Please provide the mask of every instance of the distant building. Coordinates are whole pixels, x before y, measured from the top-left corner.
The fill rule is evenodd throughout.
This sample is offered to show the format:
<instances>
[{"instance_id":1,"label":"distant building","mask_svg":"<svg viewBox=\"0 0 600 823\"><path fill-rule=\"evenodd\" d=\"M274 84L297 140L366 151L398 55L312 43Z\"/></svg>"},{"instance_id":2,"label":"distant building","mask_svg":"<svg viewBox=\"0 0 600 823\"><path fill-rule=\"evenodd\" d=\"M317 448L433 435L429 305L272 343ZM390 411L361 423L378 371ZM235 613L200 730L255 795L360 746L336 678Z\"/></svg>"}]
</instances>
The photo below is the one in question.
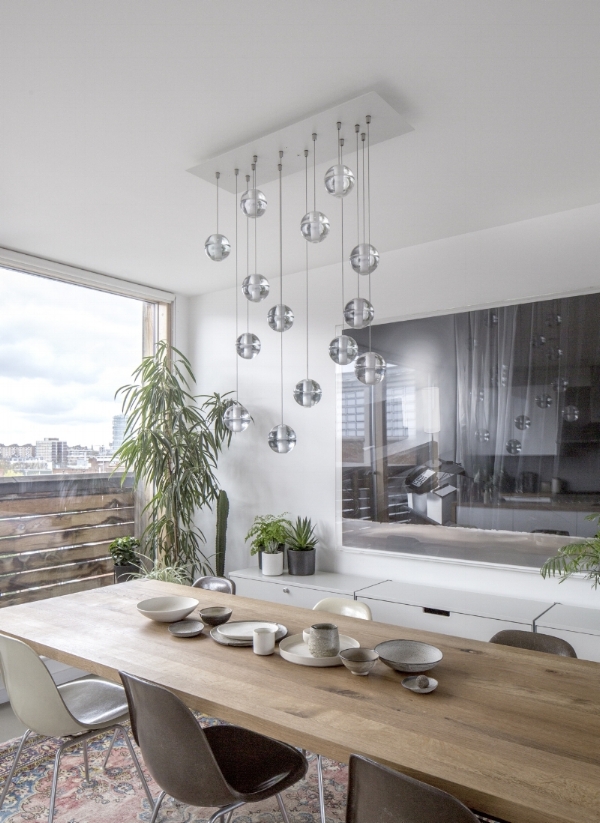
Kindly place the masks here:
<instances>
[{"instance_id":1,"label":"distant building","mask_svg":"<svg viewBox=\"0 0 600 823\"><path fill-rule=\"evenodd\" d=\"M0 444L0 458L6 460L31 460L35 455L35 447L30 443L21 445L13 443L7 446Z\"/></svg>"},{"instance_id":2,"label":"distant building","mask_svg":"<svg viewBox=\"0 0 600 823\"><path fill-rule=\"evenodd\" d=\"M112 450L115 451L121 446L125 438L125 432L127 424L127 419L126 415L121 414L113 416L112 435Z\"/></svg>"},{"instance_id":3,"label":"distant building","mask_svg":"<svg viewBox=\"0 0 600 823\"><path fill-rule=\"evenodd\" d=\"M66 441L62 441L57 438L43 438L45 439L36 441L36 457L38 461L44 461L50 465L53 469L58 468L65 468L68 464L68 449Z\"/></svg>"}]
</instances>

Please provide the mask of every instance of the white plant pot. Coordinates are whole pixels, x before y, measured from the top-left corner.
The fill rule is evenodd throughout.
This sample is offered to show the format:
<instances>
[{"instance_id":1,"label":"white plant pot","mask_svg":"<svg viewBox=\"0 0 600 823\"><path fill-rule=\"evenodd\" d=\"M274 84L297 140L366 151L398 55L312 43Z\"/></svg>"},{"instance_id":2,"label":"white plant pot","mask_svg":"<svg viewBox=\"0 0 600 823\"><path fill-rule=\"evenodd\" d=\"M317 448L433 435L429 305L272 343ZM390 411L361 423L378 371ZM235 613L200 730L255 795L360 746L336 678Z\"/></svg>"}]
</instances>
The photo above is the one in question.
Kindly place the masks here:
<instances>
[{"instance_id":1,"label":"white plant pot","mask_svg":"<svg viewBox=\"0 0 600 823\"><path fill-rule=\"evenodd\" d=\"M268 554L263 551L262 558L262 573L266 576L275 576L282 575L283 571L284 552L278 552L275 554Z\"/></svg>"}]
</instances>

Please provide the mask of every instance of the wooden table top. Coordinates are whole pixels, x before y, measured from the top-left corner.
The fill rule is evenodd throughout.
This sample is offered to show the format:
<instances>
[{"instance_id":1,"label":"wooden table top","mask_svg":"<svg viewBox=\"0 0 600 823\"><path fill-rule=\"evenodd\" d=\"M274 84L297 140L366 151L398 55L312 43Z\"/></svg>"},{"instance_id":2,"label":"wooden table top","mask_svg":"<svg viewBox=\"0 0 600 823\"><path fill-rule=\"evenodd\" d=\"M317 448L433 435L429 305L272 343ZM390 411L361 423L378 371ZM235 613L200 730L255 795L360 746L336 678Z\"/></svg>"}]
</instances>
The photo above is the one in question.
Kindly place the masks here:
<instances>
[{"instance_id":1,"label":"wooden table top","mask_svg":"<svg viewBox=\"0 0 600 823\"><path fill-rule=\"evenodd\" d=\"M440 686L430 695L416 695L401 687L402 676L379 662L369 677L354 677L343 667L320 669L289 664L278 655L259 657L250 648L223 647L204 636L188 640L171 637L165 624L154 623L136 612L137 601L166 593L197 597L202 606L227 605L234 608L232 619L267 619L284 623L292 635L315 622L314 611L152 581L140 580L118 585L0 609L0 631L26 641L41 654L117 681L121 669L172 688L190 707L344 762L352 752L360 753L451 792L470 807L515 823L597 823L600 818L600 665L353 618L334 617L341 631L371 648L382 640L400 637L434 643L445 655L433 673Z\"/></svg>"}]
</instances>

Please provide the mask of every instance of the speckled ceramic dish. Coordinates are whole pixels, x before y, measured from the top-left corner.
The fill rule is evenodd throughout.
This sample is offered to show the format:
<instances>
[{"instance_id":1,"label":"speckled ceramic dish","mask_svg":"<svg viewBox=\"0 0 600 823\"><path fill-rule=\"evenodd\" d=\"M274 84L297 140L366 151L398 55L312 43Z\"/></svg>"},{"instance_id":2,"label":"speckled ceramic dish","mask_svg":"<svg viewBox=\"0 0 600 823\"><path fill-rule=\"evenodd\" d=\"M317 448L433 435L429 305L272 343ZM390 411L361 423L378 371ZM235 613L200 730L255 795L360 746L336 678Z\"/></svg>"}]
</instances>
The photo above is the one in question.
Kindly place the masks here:
<instances>
[{"instance_id":1,"label":"speckled ceramic dish","mask_svg":"<svg viewBox=\"0 0 600 823\"><path fill-rule=\"evenodd\" d=\"M409 690L419 694L427 694L435 690L438 685L438 681L432 678L428 678L423 675L413 676L402 679L402 686ZM419 685L420 678L424 678L427 682L426 686Z\"/></svg>"},{"instance_id":2,"label":"speckled ceramic dish","mask_svg":"<svg viewBox=\"0 0 600 823\"><path fill-rule=\"evenodd\" d=\"M375 650L386 665L397 671L417 674L428 671L437 665L443 658L443 654L437 647L417 641L399 639L384 641L376 646Z\"/></svg>"},{"instance_id":3,"label":"speckled ceramic dish","mask_svg":"<svg viewBox=\"0 0 600 823\"><path fill-rule=\"evenodd\" d=\"M347 649L340 651L339 656L345 666L353 675L362 676L368 675L375 665L379 657L378 653L372 649L358 647Z\"/></svg>"},{"instance_id":4,"label":"speckled ceramic dish","mask_svg":"<svg viewBox=\"0 0 600 823\"><path fill-rule=\"evenodd\" d=\"M218 626L227 622L230 618L232 614L232 609L227 607L216 606L200 609L198 612L203 623L212 626Z\"/></svg>"},{"instance_id":5,"label":"speckled ceramic dish","mask_svg":"<svg viewBox=\"0 0 600 823\"><path fill-rule=\"evenodd\" d=\"M182 638L190 638L195 637L201 634L204 628L204 624L200 621L192 619L186 619L169 625L168 630L174 636Z\"/></svg>"}]
</instances>

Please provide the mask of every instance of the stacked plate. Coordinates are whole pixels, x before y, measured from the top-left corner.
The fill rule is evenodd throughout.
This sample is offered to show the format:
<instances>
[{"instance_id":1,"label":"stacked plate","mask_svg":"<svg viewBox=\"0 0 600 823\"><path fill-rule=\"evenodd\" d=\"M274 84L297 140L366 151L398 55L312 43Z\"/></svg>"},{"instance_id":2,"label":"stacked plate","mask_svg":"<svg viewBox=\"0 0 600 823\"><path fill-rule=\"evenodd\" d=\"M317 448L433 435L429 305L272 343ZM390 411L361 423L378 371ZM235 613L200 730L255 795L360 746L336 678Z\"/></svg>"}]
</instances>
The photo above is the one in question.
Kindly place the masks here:
<instances>
[{"instance_id":1,"label":"stacked plate","mask_svg":"<svg viewBox=\"0 0 600 823\"><path fill-rule=\"evenodd\" d=\"M276 642L285 637L287 633L287 628L282 624L266 621L232 621L225 624L217 626L211 629L210 634L215 641L223 645L243 647L244 646L252 646L253 642L253 630L259 628L268 628L275 631L275 638Z\"/></svg>"}]
</instances>

